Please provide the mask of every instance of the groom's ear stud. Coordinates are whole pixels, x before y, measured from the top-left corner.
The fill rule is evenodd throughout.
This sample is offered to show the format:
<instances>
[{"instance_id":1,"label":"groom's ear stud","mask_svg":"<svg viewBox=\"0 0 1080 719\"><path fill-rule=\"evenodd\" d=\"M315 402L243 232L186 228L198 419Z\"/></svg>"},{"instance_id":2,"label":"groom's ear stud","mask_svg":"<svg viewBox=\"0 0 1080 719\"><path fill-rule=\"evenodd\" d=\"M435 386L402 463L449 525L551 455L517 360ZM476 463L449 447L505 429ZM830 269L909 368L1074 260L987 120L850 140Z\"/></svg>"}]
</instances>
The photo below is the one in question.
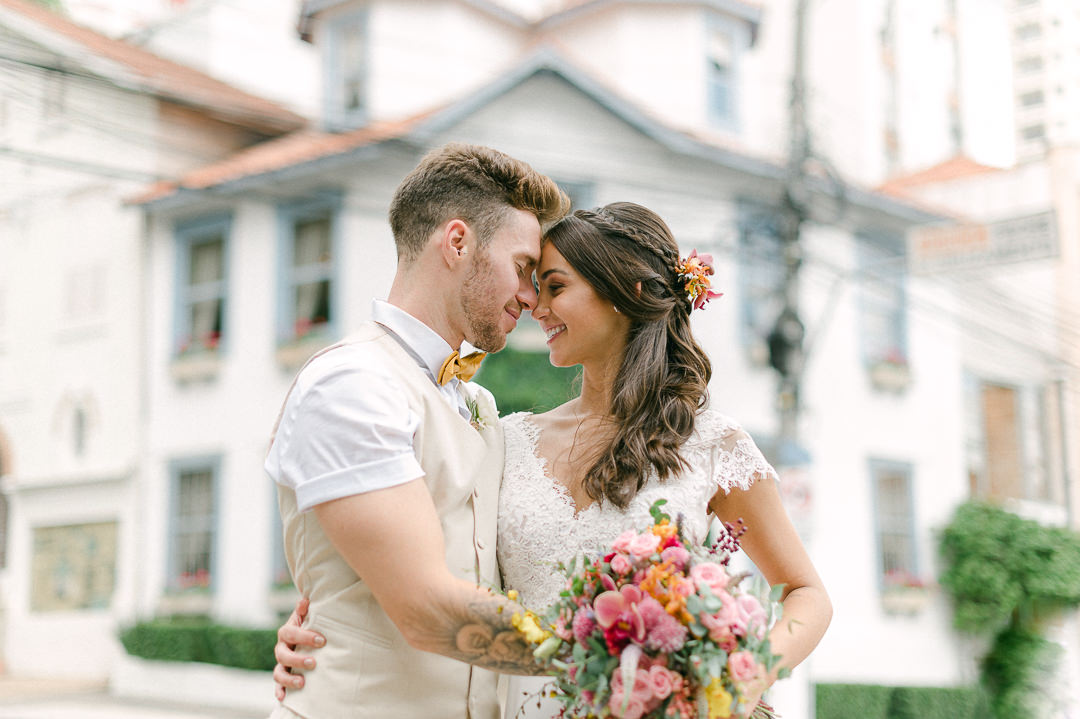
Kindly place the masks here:
<instances>
[{"instance_id":1,"label":"groom's ear stud","mask_svg":"<svg viewBox=\"0 0 1080 719\"><path fill-rule=\"evenodd\" d=\"M460 256L464 256L468 253L467 248L463 249L459 249L458 251L458 255Z\"/></svg>"}]
</instances>

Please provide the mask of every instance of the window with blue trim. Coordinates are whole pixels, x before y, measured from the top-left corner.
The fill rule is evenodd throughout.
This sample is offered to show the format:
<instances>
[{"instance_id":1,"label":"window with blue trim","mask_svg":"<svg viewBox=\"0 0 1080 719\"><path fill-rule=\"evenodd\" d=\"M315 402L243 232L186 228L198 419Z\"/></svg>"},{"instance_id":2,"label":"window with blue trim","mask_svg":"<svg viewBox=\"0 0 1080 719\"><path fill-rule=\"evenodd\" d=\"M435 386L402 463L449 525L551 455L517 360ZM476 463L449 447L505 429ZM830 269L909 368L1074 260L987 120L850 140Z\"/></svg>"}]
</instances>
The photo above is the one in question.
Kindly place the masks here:
<instances>
[{"instance_id":1,"label":"window with blue trim","mask_svg":"<svg viewBox=\"0 0 1080 719\"><path fill-rule=\"evenodd\" d=\"M324 71L327 123L332 130L352 129L361 126L365 120L368 60L367 49L367 29L366 16L362 13L354 13L329 20L327 43L327 60L324 66Z\"/></svg>"},{"instance_id":2,"label":"window with blue trim","mask_svg":"<svg viewBox=\"0 0 1080 719\"><path fill-rule=\"evenodd\" d=\"M736 109L736 91L735 74L736 40L731 28L719 23L714 23L709 27L706 51L707 112L709 121L717 125L730 126L735 125Z\"/></svg>"},{"instance_id":3,"label":"window with blue trim","mask_svg":"<svg viewBox=\"0 0 1080 719\"><path fill-rule=\"evenodd\" d=\"M884 588L910 586L919 582L915 536L915 522L912 485L912 466L906 463L870 460L870 472L873 485L874 513L876 529L880 578Z\"/></svg>"},{"instance_id":4,"label":"window with blue trim","mask_svg":"<svg viewBox=\"0 0 1080 719\"><path fill-rule=\"evenodd\" d=\"M217 352L225 337L225 320L227 297L227 250L230 225L228 218L214 218L178 226L176 231L179 249L175 331L175 354L182 355L204 352Z\"/></svg>"},{"instance_id":5,"label":"window with blue trim","mask_svg":"<svg viewBox=\"0 0 1080 719\"><path fill-rule=\"evenodd\" d=\"M744 205L739 208L738 239L740 317L740 333L751 358L755 363L765 365L768 361L767 338L772 331L783 306L785 271L777 214L774 210L761 206Z\"/></svg>"},{"instance_id":6,"label":"window with blue trim","mask_svg":"<svg viewBox=\"0 0 1080 719\"><path fill-rule=\"evenodd\" d=\"M330 335L336 315L334 296L335 229L337 224L338 204L336 200L322 200L281 206L279 212L282 237L281 248L281 304L279 334L279 344Z\"/></svg>"},{"instance_id":7,"label":"window with blue trim","mask_svg":"<svg viewBox=\"0 0 1080 719\"><path fill-rule=\"evenodd\" d=\"M172 470L169 515L170 532L167 589L176 592L210 590L213 580L217 511L216 490L220 463L215 459L187 461L173 465Z\"/></svg>"},{"instance_id":8,"label":"window with blue trim","mask_svg":"<svg viewBox=\"0 0 1080 719\"><path fill-rule=\"evenodd\" d=\"M595 194L595 183L588 181L570 181L556 180L557 184L568 196L571 202L570 210L589 209L595 206L594 196Z\"/></svg>"},{"instance_id":9,"label":"window with blue trim","mask_svg":"<svg viewBox=\"0 0 1080 719\"><path fill-rule=\"evenodd\" d=\"M861 237L858 242L859 268L863 279L860 289L859 314L859 328L865 362L871 367L886 364L906 367L908 363L907 350L907 316L905 282L905 257L901 251Z\"/></svg>"}]
</instances>

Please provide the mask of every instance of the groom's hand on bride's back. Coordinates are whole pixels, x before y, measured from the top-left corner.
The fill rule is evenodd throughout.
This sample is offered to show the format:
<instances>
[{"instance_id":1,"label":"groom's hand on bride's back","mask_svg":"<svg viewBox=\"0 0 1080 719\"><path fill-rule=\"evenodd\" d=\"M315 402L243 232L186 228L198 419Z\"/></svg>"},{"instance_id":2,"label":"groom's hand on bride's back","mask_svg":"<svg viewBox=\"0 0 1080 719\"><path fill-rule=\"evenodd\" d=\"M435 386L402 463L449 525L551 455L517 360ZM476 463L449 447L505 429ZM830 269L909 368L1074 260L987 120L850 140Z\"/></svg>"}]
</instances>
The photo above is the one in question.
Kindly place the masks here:
<instances>
[{"instance_id":1,"label":"groom's hand on bride's back","mask_svg":"<svg viewBox=\"0 0 1080 719\"><path fill-rule=\"evenodd\" d=\"M277 633L278 641L275 646L274 654L278 662L273 671L276 698L280 701L284 699L286 689L300 689L305 681L302 675L290 673L290 669L312 669L316 666L314 658L295 649L303 647L316 648L325 645L325 638L320 634L302 627L308 608L308 598L301 598L286 623L279 628Z\"/></svg>"}]
</instances>

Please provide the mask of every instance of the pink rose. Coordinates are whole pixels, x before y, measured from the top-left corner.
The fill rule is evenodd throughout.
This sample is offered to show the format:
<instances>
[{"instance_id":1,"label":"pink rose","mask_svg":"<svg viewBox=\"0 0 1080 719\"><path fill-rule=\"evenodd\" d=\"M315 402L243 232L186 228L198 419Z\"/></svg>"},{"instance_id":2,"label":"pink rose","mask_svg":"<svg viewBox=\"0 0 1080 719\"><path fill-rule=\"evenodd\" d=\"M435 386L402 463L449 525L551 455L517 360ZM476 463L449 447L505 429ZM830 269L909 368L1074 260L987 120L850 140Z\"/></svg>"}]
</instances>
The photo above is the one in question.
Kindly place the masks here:
<instances>
[{"instance_id":1,"label":"pink rose","mask_svg":"<svg viewBox=\"0 0 1080 719\"><path fill-rule=\"evenodd\" d=\"M610 561L611 568L616 574L623 575L629 574L633 568L631 562L625 554L618 553Z\"/></svg>"},{"instance_id":2,"label":"pink rose","mask_svg":"<svg viewBox=\"0 0 1080 719\"><path fill-rule=\"evenodd\" d=\"M733 627L737 627L739 620L739 612L734 598L724 590L719 590L718 597L722 603L720 610L713 614L707 614L703 613L700 617L702 623L709 632L710 637L719 644L723 642L732 635Z\"/></svg>"},{"instance_id":3,"label":"pink rose","mask_svg":"<svg viewBox=\"0 0 1080 719\"><path fill-rule=\"evenodd\" d=\"M736 601L738 619L736 623L736 634L748 634L752 633L759 638L763 638L767 627L767 614L757 599L749 595L740 595Z\"/></svg>"},{"instance_id":4,"label":"pink rose","mask_svg":"<svg viewBox=\"0 0 1080 719\"><path fill-rule=\"evenodd\" d=\"M658 666L652 666L649 671L649 680L653 697L661 700L666 699L672 692L674 688L674 683L672 673L664 667Z\"/></svg>"},{"instance_id":5,"label":"pink rose","mask_svg":"<svg viewBox=\"0 0 1080 719\"><path fill-rule=\"evenodd\" d=\"M612 694L609 703L609 708L613 716L625 719L639 719L648 711L653 695L649 674L645 670L639 669L635 673L633 685L630 689L630 694L626 712L621 711L626 689L623 682L621 669L616 669L611 678L610 685Z\"/></svg>"},{"instance_id":6,"label":"pink rose","mask_svg":"<svg viewBox=\"0 0 1080 719\"><path fill-rule=\"evenodd\" d=\"M718 594L726 588L729 580L728 576L724 569L720 565L710 562L702 562L693 566L690 571L690 576L699 587L704 585L709 587L713 594Z\"/></svg>"},{"instance_id":7,"label":"pink rose","mask_svg":"<svg viewBox=\"0 0 1080 719\"><path fill-rule=\"evenodd\" d=\"M672 546L663 550L661 554L661 560L671 563L677 570L682 571L685 567L690 557L689 552L681 546Z\"/></svg>"},{"instance_id":8,"label":"pink rose","mask_svg":"<svg viewBox=\"0 0 1080 719\"><path fill-rule=\"evenodd\" d=\"M635 559L639 559L649 557L657 551L661 538L648 531L635 537L630 543L629 552Z\"/></svg>"},{"instance_id":9,"label":"pink rose","mask_svg":"<svg viewBox=\"0 0 1080 719\"><path fill-rule=\"evenodd\" d=\"M612 549L617 552L627 552L629 549L631 541L638 535L634 530L626 530L618 536L612 545Z\"/></svg>"},{"instance_id":10,"label":"pink rose","mask_svg":"<svg viewBox=\"0 0 1080 719\"><path fill-rule=\"evenodd\" d=\"M737 682L748 682L753 680L758 676L759 670L759 665L750 651L738 651L731 654L728 661L728 666L729 672L733 680Z\"/></svg>"}]
</instances>

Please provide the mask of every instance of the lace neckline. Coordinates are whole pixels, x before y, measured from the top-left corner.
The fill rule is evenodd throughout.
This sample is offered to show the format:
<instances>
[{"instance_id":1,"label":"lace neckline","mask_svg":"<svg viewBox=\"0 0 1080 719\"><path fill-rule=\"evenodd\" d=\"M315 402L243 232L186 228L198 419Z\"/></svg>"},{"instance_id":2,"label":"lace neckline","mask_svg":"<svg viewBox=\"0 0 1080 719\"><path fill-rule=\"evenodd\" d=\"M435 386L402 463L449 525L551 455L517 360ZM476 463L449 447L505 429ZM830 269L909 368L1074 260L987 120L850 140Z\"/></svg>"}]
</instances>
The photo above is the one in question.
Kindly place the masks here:
<instances>
[{"instance_id":1,"label":"lace neckline","mask_svg":"<svg viewBox=\"0 0 1080 719\"><path fill-rule=\"evenodd\" d=\"M558 501L559 506L567 510L574 521L580 521L596 511L600 511L602 501L594 501L581 509L577 506L567 486L552 476L549 472L549 463L546 457L542 456L539 450L539 440L543 430L534 422L532 413L521 413L521 425L529 444L530 456L533 461L535 471L551 489Z\"/></svg>"}]
</instances>

